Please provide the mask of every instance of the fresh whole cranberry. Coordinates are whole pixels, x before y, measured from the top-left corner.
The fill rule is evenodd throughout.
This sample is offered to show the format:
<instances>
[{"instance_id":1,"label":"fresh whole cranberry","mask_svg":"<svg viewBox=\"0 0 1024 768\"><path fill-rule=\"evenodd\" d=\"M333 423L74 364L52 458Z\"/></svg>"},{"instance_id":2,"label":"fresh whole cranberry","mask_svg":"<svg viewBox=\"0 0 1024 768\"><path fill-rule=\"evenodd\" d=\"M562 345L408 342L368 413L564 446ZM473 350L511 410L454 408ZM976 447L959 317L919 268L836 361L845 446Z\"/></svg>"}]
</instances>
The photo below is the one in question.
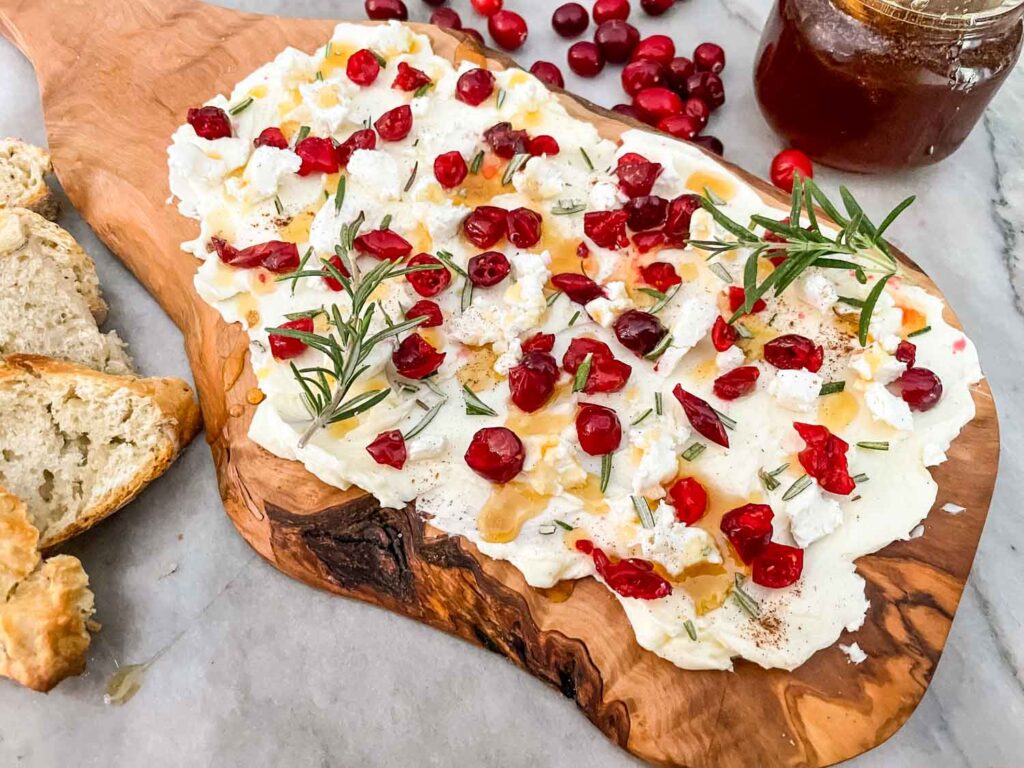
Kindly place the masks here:
<instances>
[{"instance_id":1,"label":"fresh whole cranberry","mask_svg":"<svg viewBox=\"0 0 1024 768\"><path fill-rule=\"evenodd\" d=\"M541 215L525 207L521 207L508 212L507 219L507 239L518 248L527 249L537 244L541 240L542 220Z\"/></svg>"},{"instance_id":2,"label":"fresh whole cranberry","mask_svg":"<svg viewBox=\"0 0 1024 768\"><path fill-rule=\"evenodd\" d=\"M715 74L719 74L725 69L725 53L721 46L714 43L706 42L698 45L693 52L693 61L697 70L710 72Z\"/></svg>"},{"instance_id":3,"label":"fresh whole cranberry","mask_svg":"<svg viewBox=\"0 0 1024 768\"><path fill-rule=\"evenodd\" d=\"M534 76L549 87L564 88L564 78L561 71L557 65L551 62L541 60L536 62L531 66L530 71Z\"/></svg>"},{"instance_id":4,"label":"fresh whole cranberry","mask_svg":"<svg viewBox=\"0 0 1024 768\"><path fill-rule=\"evenodd\" d=\"M582 77L591 78L600 73L605 64L605 59L601 50L595 43L588 41L580 41L570 46L567 55L568 65L573 72Z\"/></svg>"},{"instance_id":5,"label":"fresh whole cranberry","mask_svg":"<svg viewBox=\"0 0 1024 768\"><path fill-rule=\"evenodd\" d=\"M424 3L430 6L435 7L443 5L446 0L423 0Z\"/></svg>"},{"instance_id":6,"label":"fresh whole cranberry","mask_svg":"<svg viewBox=\"0 0 1024 768\"><path fill-rule=\"evenodd\" d=\"M529 139L526 130L514 130L510 122L500 122L487 129L484 133L484 139L497 156L504 159L511 159L516 155L526 152Z\"/></svg>"},{"instance_id":7,"label":"fresh whole cranberry","mask_svg":"<svg viewBox=\"0 0 1024 768\"><path fill-rule=\"evenodd\" d=\"M638 121L640 120L639 115L632 105L626 104L617 104L612 107L612 111Z\"/></svg>"},{"instance_id":8,"label":"fresh whole cranberry","mask_svg":"<svg viewBox=\"0 0 1024 768\"><path fill-rule=\"evenodd\" d=\"M667 66L675 56L675 45L671 38L666 35L655 34L641 40L635 49L632 55L633 60L647 59L656 61L663 65Z\"/></svg>"},{"instance_id":9,"label":"fresh whole cranberry","mask_svg":"<svg viewBox=\"0 0 1024 768\"><path fill-rule=\"evenodd\" d=\"M254 141L254 147L267 146L279 149L287 149L289 145L287 140L280 128L276 127L268 127L262 131Z\"/></svg>"},{"instance_id":10,"label":"fresh whole cranberry","mask_svg":"<svg viewBox=\"0 0 1024 768\"><path fill-rule=\"evenodd\" d=\"M187 121L199 137L209 140L214 140L233 136L229 115L222 109L211 105L198 108L189 108L187 115Z\"/></svg>"},{"instance_id":11,"label":"fresh whole cranberry","mask_svg":"<svg viewBox=\"0 0 1024 768\"><path fill-rule=\"evenodd\" d=\"M699 98L712 110L716 109L724 103L725 99L724 85L718 75L710 72L698 72L687 77L685 91L688 96Z\"/></svg>"},{"instance_id":12,"label":"fresh whole cranberry","mask_svg":"<svg viewBox=\"0 0 1024 768\"><path fill-rule=\"evenodd\" d=\"M705 515L708 505L708 496L706 490L698 480L688 477L677 480L668 490L668 496L675 510L675 516L678 521L687 525L692 525L697 522Z\"/></svg>"},{"instance_id":13,"label":"fresh whole cranberry","mask_svg":"<svg viewBox=\"0 0 1024 768\"><path fill-rule=\"evenodd\" d=\"M501 10L489 16L488 23L488 30L493 39L503 48L507 50L515 50L521 47L527 39L528 29L525 19L517 13L506 10Z\"/></svg>"},{"instance_id":14,"label":"fresh whole cranberry","mask_svg":"<svg viewBox=\"0 0 1024 768\"><path fill-rule=\"evenodd\" d=\"M532 156L553 156L559 154L560 148L556 139L549 135L542 135L530 138L527 144L527 152Z\"/></svg>"},{"instance_id":15,"label":"fresh whole cranberry","mask_svg":"<svg viewBox=\"0 0 1024 768\"><path fill-rule=\"evenodd\" d=\"M719 445L729 448L729 441L725 428L717 412L704 400L684 390L678 383L673 390L673 394L680 403L688 420L695 431Z\"/></svg>"},{"instance_id":16,"label":"fresh whole cranberry","mask_svg":"<svg viewBox=\"0 0 1024 768\"><path fill-rule=\"evenodd\" d=\"M444 189L453 189L461 184L468 174L468 167L462 155L457 151L450 151L436 156L434 163L434 176Z\"/></svg>"},{"instance_id":17,"label":"fresh whole cranberry","mask_svg":"<svg viewBox=\"0 0 1024 768\"><path fill-rule=\"evenodd\" d=\"M552 334L538 332L521 343L521 347L524 354L532 351L551 352L554 346L555 336Z\"/></svg>"},{"instance_id":18,"label":"fresh whole cranberry","mask_svg":"<svg viewBox=\"0 0 1024 768\"><path fill-rule=\"evenodd\" d=\"M606 61L614 63L627 62L640 40L639 31L632 25L625 21L619 20L610 20L599 24L594 36L594 41L600 49Z\"/></svg>"},{"instance_id":19,"label":"fresh whole cranberry","mask_svg":"<svg viewBox=\"0 0 1024 768\"><path fill-rule=\"evenodd\" d=\"M436 372L446 357L446 353L439 352L418 333L412 332L398 346L392 354L392 361L398 373L404 377L416 380L422 379Z\"/></svg>"},{"instance_id":20,"label":"fresh whole cranberry","mask_svg":"<svg viewBox=\"0 0 1024 768\"><path fill-rule=\"evenodd\" d=\"M407 458L407 451L404 438L400 430L390 430L381 433L366 447L367 451L378 464L389 466L399 470L403 468Z\"/></svg>"},{"instance_id":21,"label":"fresh whole cranberry","mask_svg":"<svg viewBox=\"0 0 1024 768\"><path fill-rule=\"evenodd\" d=\"M703 135L693 138L693 143L698 145L715 155L722 156L724 152L724 146L721 140L714 136L708 135Z\"/></svg>"},{"instance_id":22,"label":"fresh whole cranberry","mask_svg":"<svg viewBox=\"0 0 1024 768\"><path fill-rule=\"evenodd\" d=\"M687 80L695 71L695 67L692 61L685 57L675 57L667 64L667 84L674 90L682 96L687 96Z\"/></svg>"},{"instance_id":23,"label":"fresh whole cranberry","mask_svg":"<svg viewBox=\"0 0 1024 768\"><path fill-rule=\"evenodd\" d=\"M683 114L692 117L699 121L702 127L706 125L710 117L711 111L709 107L700 99L695 97L690 97L685 100L683 104Z\"/></svg>"},{"instance_id":24,"label":"fresh whole cranberry","mask_svg":"<svg viewBox=\"0 0 1024 768\"><path fill-rule=\"evenodd\" d=\"M644 600L651 600L669 596L672 592L672 585L657 573L650 562L636 558L629 558L613 563L601 549L593 546L592 542L586 539L575 542L576 549L592 557L597 572L611 590L625 597Z\"/></svg>"},{"instance_id":25,"label":"fresh whole cranberry","mask_svg":"<svg viewBox=\"0 0 1024 768\"><path fill-rule=\"evenodd\" d=\"M639 357L643 357L654 350L667 332L665 328L655 315L641 310L631 309L620 315L614 323L613 328L616 337L621 344Z\"/></svg>"},{"instance_id":26,"label":"fresh whole cranberry","mask_svg":"<svg viewBox=\"0 0 1024 768\"><path fill-rule=\"evenodd\" d=\"M605 295L604 289L597 283L585 275L574 273L558 273L551 277L552 284L559 290L565 293L568 298L575 303L584 304Z\"/></svg>"},{"instance_id":27,"label":"fresh whole cranberry","mask_svg":"<svg viewBox=\"0 0 1024 768\"><path fill-rule=\"evenodd\" d=\"M488 251L469 258L467 265L467 271L470 282L476 287L491 287L502 281L510 272L511 267L507 258L503 253L496 251Z\"/></svg>"},{"instance_id":28,"label":"fresh whole cranberry","mask_svg":"<svg viewBox=\"0 0 1024 768\"><path fill-rule=\"evenodd\" d=\"M439 306L436 302L427 299L423 299L414 303L406 313L406 319L412 319L421 317L426 319L417 327L427 328L432 327L440 327L443 323L443 315Z\"/></svg>"},{"instance_id":29,"label":"fresh whole cranberry","mask_svg":"<svg viewBox=\"0 0 1024 768\"><path fill-rule=\"evenodd\" d=\"M465 460L468 466L479 475L492 482L503 484L513 479L522 469L525 458L525 450L519 437L511 430L505 427L485 427L475 433L465 454Z\"/></svg>"},{"instance_id":30,"label":"fresh whole cranberry","mask_svg":"<svg viewBox=\"0 0 1024 768\"><path fill-rule=\"evenodd\" d=\"M753 563L751 578L758 585L769 588L783 588L791 585L798 581L802 573L804 553L802 549L774 542L769 542L755 559Z\"/></svg>"},{"instance_id":31,"label":"fresh whole cranberry","mask_svg":"<svg viewBox=\"0 0 1024 768\"><path fill-rule=\"evenodd\" d=\"M543 406L550 398L554 391L559 375L559 370L556 360L548 351L526 351L518 364L509 370L508 377L511 401L524 412L534 412Z\"/></svg>"},{"instance_id":32,"label":"fresh whole cranberry","mask_svg":"<svg viewBox=\"0 0 1024 768\"><path fill-rule=\"evenodd\" d=\"M376 132L372 129L361 129L353 133L353 134L336 148L335 152L339 167L342 168L346 167L354 152L360 149L371 150L375 148L376 144Z\"/></svg>"},{"instance_id":33,"label":"fresh whole cranberry","mask_svg":"<svg viewBox=\"0 0 1024 768\"><path fill-rule=\"evenodd\" d=\"M617 167L615 172L619 180L619 188L627 197L631 198L650 195L655 182L662 172L663 168L659 163L651 162L642 156L634 153L627 153L618 160Z\"/></svg>"},{"instance_id":34,"label":"fresh whole cranberry","mask_svg":"<svg viewBox=\"0 0 1024 768\"><path fill-rule=\"evenodd\" d=\"M631 366L616 359L607 344L595 339L580 337L572 340L562 360L563 369L574 376L588 355L591 355L591 367L583 391L587 394L620 391L626 384L631 373Z\"/></svg>"},{"instance_id":35,"label":"fresh whole cranberry","mask_svg":"<svg viewBox=\"0 0 1024 768\"><path fill-rule=\"evenodd\" d=\"M713 390L716 396L723 400L731 401L750 394L754 391L760 372L756 366L741 366L727 372L716 379L713 385Z\"/></svg>"},{"instance_id":36,"label":"fresh whole cranberry","mask_svg":"<svg viewBox=\"0 0 1024 768\"><path fill-rule=\"evenodd\" d=\"M478 14L488 17L500 11L503 6L503 0L471 0L471 5Z\"/></svg>"},{"instance_id":37,"label":"fresh whole cranberry","mask_svg":"<svg viewBox=\"0 0 1024 768\"><path fill-rule=\"evenodd\" d=\"M680 283L681 279L675 268L672 264L665 262L653 262L640 268L640 274L643 282L651 286L662 293L666 292L672 287Z\"/></svg>"},{"instance_id":38,"label":"fresh whole cranberry","mask_svg":"<svg viewBox=\"0 0 1024 768\"><path fill-rule=\"evenodd\" d=\"M619 249L627 247L629 243L626 231L626 223L628 219L628 213L623 210L605 211L587 212L584 216L584 232L599 247L611 249Z\"/></svg>"},{"instance_id":39,"label":"fresh whole cranberry","mask_svg":"<svg viewBox=\"0 0 1024 768\"><path fill-rule=\"evenodd\" d=\"M676 0L640 0L641 7L648 15L655 16L659 16L671 9Z\"/></svg>"},{"instance_id":40,"label":"fresh whole cranberry","mask_svg":"<svg viewBox=\"0 0 1024 768\"><path fill-rule=\"evenodd\" d=\"M269 333L268 338L269 345L273 357L278 360L286 360L294 358L300 355L308 348L305 342L297 338L281 334ZM308 333L312 333L314 329L314 319L306 317L283 323L279 328Z\"/></svg>"},{"instance_id":41,"label":"fresh whole cranberry","mask_svg":"<svg viewBox=\"0 0 1024 768\"><path fill-rule=\"evenodd\" d=\"M674 199L669 204L664 231L669 242L674 245L684 245L689 236L691 220L694 212L702 207L700 196L688 193Z\"/></svg>"},{"instance_id":42,"label":"fresh whole cranberry","mask_svg":"<svg viewBox=\"0 0 1024 768\"><path fill-rule=\"evenodd\" d=\"M294 151L301 158L301 164L298 173L301 177L316 173L336 173L339 169L339 164L335 148L330 138L314 137L310 136L304 139L297 144Z\"/></svg>"},{"instance_id":43,"label":"fresh whole cranberry","mask_svg":"<svg viewBox=\"0 0 1024 768\"><path fill-rule=\"evenodd\" d=\"M776 338L764 344L763 353L765 361L779 369L786 370L805 369L812 372L817 372L822 367L824 356L824 349L806 337L796 334L787 334Z\"/></svg>"},{"instance_id":44,"label":"fresh whole cranberry","mask_svg":"<svg viewBox=\"0 0 1024 768\"><path fill-rule=\"evenodd\" d=\"M399 141L407 137L412 129L413 119L411 108L407 103L386 112L373 124L378 134L384 141Z\"/></svg>"},{"instance_id":45,"label":"fresh whole cranberry","mask_svg":"<svg viewBox=\"0 0 1024 768\"><path fill-rule=\"evenodd\" d=\"M888 386L899 394L912 410L922 412L927 411L934 407L940 400L943 392L943 386L940 378L931 369L911 367Z\"/></svg>"},{"instance_id":46,"label":"fresh whole cranberry","mask_svg":"<svg viewBox=\"0 0 1024 768\"><path fill-rule=\"evenodd\" d=\"M744 563L751 563L769 544L773 530L772 526L773 512L769 505L752 503L735 508L724 515L720 523L720 528L732 545Z\"/></svg>"},{"instance_id":47,"label":"fresh whole cranberry","mask_svg":"<svg viewBox=\"0 0 1024 768\"><path fill-rule=\"evenodd\" d=\"M681 113L683 106L682 100L678 94L667 88L657 86L643 89L636 93L633 98L633 105L644 122L656 126L660 121L669 116Z\"/></svg>"},{"instance_id":48,"label":"fresh whole cranberry","mask_svg":"<svg viewBox=\"0 0 1024 768\"><path fill-rule=\"evenodd\" d=\"M712 327L711 334L712 344L717 351L722 352L733 346L738 338L738 333L735 328L731 325L723 318L720 315L715 321Z\"/></svg>"},{"instance_id":49,"label":"fresh whole cranberry","mask_svg":"<svg viewBox=\"0 0 1024 768\"><path fill-rule=\"evenodd\" d=\"M728 290L728 299L730 310L735 313L738 310L745 304L746 296L744 288L737 286L730 286ZM758 313L764 310L767 305L763 299L757 298L749 310L749 313Z\"/></svg>"},{"instance_id":50,"label":"fresh whole cranberry","mask_svg":"<svg viewBox=\"0 0 1024 768\"><path fill-rule=\"evenodd\" d=\"M297 245L282 241L270 241L240 249L236 249L221 238L212 238L211 242L221 261L230 266L246 269L261 267L275 273L287 273L297 269L300 262Z\"/></svg>"},{"instance_id":51,"label":"fresh whole cranberry","mask_svg":"<svg viewBox=\"0 0 1024 768\"><path fill-rule=\"evenodd\" d=\"M492 95L495 85L495 79L492 73L487 70L478 68L467 71L460 76L456 85L456 98L461 101L471 106L476 106L480 104Z\"/></svg>"},{"instance_id":52,"label":"fresh whole cranberry","mask_svg":"<svg viewBox=\"0 0 1024 768\"><path fill-rule=\"evenodd\" d=\"M405 277L418 295L426 297L435 296L451 283L451 275L447 268L443 266L442 262L428 253L420 253L410 259L407 266L414 267L428 265L434 266L436 268L410 272Z\"/></svg>"},{"instance_id":53,"label":"fresh whole cranberry","mask_svg":"<svg viewBox=\"0 0 1024 768\"><path fill-rule=\"evenodd\" d=\"M909 368L913 368L916 361L916 345L908 341L904 340L899 342L894 354L896 360L903 363Z\"/></svg>"},{"instance_id":54,"label":"fresh whole cranberry","mask_svg":"<svg viewBox=\"0 0 1024 768\"><path fill-rule=\"evenodd\" d=\"M454 9L446 8L439 8L432 12L430 18L430 23L439 27L459 30L462 29L462 21L460 16Z\"/></svg>"},{"instance_id":55,"label":"fresh whole cranberry","mask_svg":"<svg viewBox=\"0 0 1024 768\"><path fill-rule=\"evenodd\" d=\"M634 96L642 90L648 88L660 86L665 80L665 66L652 59L638 59L628 63L622 70L621 79L623 89L630 97Z\"/></svg>"},{"instance_id":56,"label":"fresh whole cranberry","mask_svg":"<svg viewBox=\"0 0 1024 768\"><path fill-rule=\"evenodd\" d=\"M361 86L371 85L379 75L381 67L376 55L367 49L362 49L352 54L348 60L346 67L346 73L350 81Z\"/></svg>"},{"instance_id":57,"label":"fresh whole cranberry","mask_svg":"<svg viewBox=\"0 0 1024 768\"><path fill-rule=\"evenodd\" d=\"M660 120L657 125L658 129L671 135L677 138L689 141L695 138L699 134L703 127L703 123L697 118L686 114L673 114L665 117Z\"/></svg>"},{"instance_id":58,"label":"fresh whole cranberry","mask_svg":"<svg viewBox=\"0 0 1024 768\"><path fill-rule=\"evenodd\" d=\"M467 216L463 223L463 232L469 241L481 248L490 248L507 234L507 210L493 206L479 206Z\"/></svg>"},{"instance_id":59,"label":"fresh whole cranberry","mask_svg":"<svg viewBox=\"0 0 1024 768\"><path fill-rule=\"evenodd\" d=\"M401 90L407 92L414 92L425 86L429 86L432 82L429 76L424 72L411 66L405 61L398 63L398 71L395 79L392 84L392 89Z\"/></svg>"},{"instance_id":60,"label":"fresh whole cranberry","mask_svg":"<svg viewBox=\"0 0 1024 768\"><path fill-rule=\"evenodd\" d=\"M824 490L840 495L849 495L855 489L855 483L848 470L847 452L849 447L847 443L832 433L825 426L794 422L794 428L806 444L805 448L797 454L800 463L809 476L816 479L818 483Z\"/></svg>"},{"instance_id":61,"label":"fresh whole cranberry","mask_svg":"<svg viewBox=\"0 0 1024 768\"><path fill-rule=\"evenodd\" d=\"M611 453L618 449L621 443L622 435L621 424L614 410L607 407L585 403L581 406L575 422L578 440L583 451L590 455L601 456Z\"/></svg>"},{"instance_id":62,"label":"fresh whole cranberry","mask_svg":"<svg viewBox=\"0 0 1024 768\"><path fill-rule=\"evenodd\" d=\"M813 167L810 158L800 150L788 149L780 152L773 158L770 169L770 178L776 186L788 192L792 192L795 177L798 173L802 179L813 178Z\"/></svg>"},{"instance_id":63,"label":"fresh whole cranberry","mask_svg":"<svg viewBox=\"0 0 1024 768\"><path fill-rule=\"evenodd\" d=\"M412 251L412 245L399 235L391 230L373 230L355 238L354 245L357 251L370 255L380 260L397 261L409 255Z\"/></svg>"},{"instance_id":64,"label":"fresh whole cranberry","mask_svg":"<svg viewBox=\"0 0 1024 768\"><path fill-rule=\"evenodd\" d=\"M589 24L589 15L584 6L575 2L570 2L557 7L552 16L552 27L559 36L566 38L573 38L584 32Z\"/></svg>"},{"instance_id":65,"label":"fresh whole cranberry","mask_svg":"<svg viewBox=\"0 0 1024 768\"><path fill-rule=\"evenodd\" d=\"M403 0L365 0L364 7L368 18L372 20L393 20L406 21L408 18L408 12Z\"/></svg>"},{"instance_id":66,"label":"fresh whole cranberry","mask_svg":"<svg viewBox=\"0 0 1024 768\"><path fill-rule=\"evenodd\" d=\"M653 195L648 195L630 199L623 208L628 214L628 224L631 229L637 232L653 229L663 224L665 220L668 206L668 201L661 197Z\"/></svg>"},{"instance_id":67,"label":"fresh whole cranberry","mask_svg":"<svg viewBox=\"0 0 1024 768\"><path fill-rule=\"evenodd\" d=\"M593 7L593 14L595 23L600 24L607 21L616 20L624 21L629 17L630 11L630 3L626 0L596 0Z\"/></svg>"}]
</instances>

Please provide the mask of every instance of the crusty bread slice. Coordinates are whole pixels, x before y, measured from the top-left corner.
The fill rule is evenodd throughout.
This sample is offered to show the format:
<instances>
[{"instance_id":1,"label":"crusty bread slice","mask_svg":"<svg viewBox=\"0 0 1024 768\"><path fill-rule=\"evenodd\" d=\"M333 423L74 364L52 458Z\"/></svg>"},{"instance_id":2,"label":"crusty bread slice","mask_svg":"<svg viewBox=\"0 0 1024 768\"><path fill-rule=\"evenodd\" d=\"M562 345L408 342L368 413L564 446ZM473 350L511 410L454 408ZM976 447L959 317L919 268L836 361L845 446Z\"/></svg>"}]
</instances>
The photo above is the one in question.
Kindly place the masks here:
<instances>
[{"instance_id":1,"label":"crusty bread slice","mask_svg":"<svg viewBox=\"0 0 1024 768\"><path fill-rule=\"evenodd\" d=\"M96 317L105 317L106 307L99 295L98 282L92 262L70 235L57 226L24 209L0 210L0 356L18 353L44 355L88 366L109 373L120 374L132 372L132 365L121 340L115 332L103 333L98 329Z\"/></svg>"},{"instance_id":2,"label":"crusty bread slice","mask_svg":"<svg viewBox=\"0 0 1024 768\"><path fill-rule=\"evenodd\" d=\"M0 209L10 207L23 207L36 212L48 219L55 220L59 209L59 202L45 182L45 175L53 171L50 156L46 150L23 142L14 138L0 139Z\"/></svg>"},{"instance_id":3,"label":"crusty bread slice","mask_svg":"<svg viewBox=\"0 0 1024 768\"><path fill-rule=\"evenodd\" d=\"M80 674L85 669L85 654L91 642L87 624L94 612L94 597L88 586L88 578L79 560L69 556L57 556L42 562L36 547L39 532L29 523L25 503L0 487L0 628L0 674L38 691L48 691L67 676Z\"/></svg>"},{"instance_id":4,"label":"crusty bread slice","mask_svg":"<svg viewBox=\"0 0 1024 768\"><path fill-rule=\"evenodd\" d=\"M140 379L100 373L77 365L36 356L14 355L0 363L0 483L26 501L30 521L40 530L40 546L45 549L82 532L120 508L169 467L177 454L198 431L200 418L191 388L182 380L167 378Z\"/></svg>"}]
</instances>

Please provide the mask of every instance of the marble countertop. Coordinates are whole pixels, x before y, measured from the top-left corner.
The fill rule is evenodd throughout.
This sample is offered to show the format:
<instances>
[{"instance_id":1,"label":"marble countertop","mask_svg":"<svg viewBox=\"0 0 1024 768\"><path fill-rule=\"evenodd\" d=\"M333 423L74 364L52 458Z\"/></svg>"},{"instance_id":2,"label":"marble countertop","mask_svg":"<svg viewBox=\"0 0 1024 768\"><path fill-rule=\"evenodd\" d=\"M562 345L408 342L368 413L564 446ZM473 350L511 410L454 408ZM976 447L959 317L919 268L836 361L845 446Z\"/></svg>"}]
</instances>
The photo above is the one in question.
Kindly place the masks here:
<instances>
[{"instance_id":1,"label":"marble countertop","mask_svg":"<svg viewBox=\"0 0 1024 768\"><path fill-rule=\"evenodd\" d=\"M540 765L626 766L639 764L604 738L566 699L494 655L369 605L330 597L289 580L259 559L235 532L221 507L207 445L199 438L168 473L126 509L66 547L89 571L103 628L90 648L86 675L66 681L45 698L0 680L0 766L324 765L530 767ZM1020 374L1024 348L1024 72L1019 66L958 154L936 167L896 176L856 177L822 169L817 178L830 188L841 182L852 187L869 211L882 211L912 192L919 198L890 235L936 280L978 345L1003 424L1003 455L995 497L972 574L934 681L913 717L888 743L847 764L853 768L1018 765L1024 752L1024 603L1020 598L1024 536L1019 489L1024 483L1024 393ZM779 144L758 114L750 82L754 51L771 0L688 0L659 20L634 12L643 33L668 32L684 52L708 38L727 48L726 105L712 119L711 132L725 141L726 157L763 176ZM95 258L112 311L109 322L127 341L143 373L189 377L179 332L140 286L67 205L61 220ZM32 66L0 38L0 133L46 143ZM516 56L525 66L542 57L564 63L564 46L547 23L553 0L506 0L531 21L531 40ZM241 0L228 3L249 10L341 18L362 17L360 0ZM137 695L122 708L103 704L104 686L117 666L155 658ZM616 71L591 82L567 77L569 88L609 107L622 97ZM416 19L425 19L430 9L418 0L406 0ZM468 0L451 0L466 20L474 19Z\"/></svg>"}]
</instances>

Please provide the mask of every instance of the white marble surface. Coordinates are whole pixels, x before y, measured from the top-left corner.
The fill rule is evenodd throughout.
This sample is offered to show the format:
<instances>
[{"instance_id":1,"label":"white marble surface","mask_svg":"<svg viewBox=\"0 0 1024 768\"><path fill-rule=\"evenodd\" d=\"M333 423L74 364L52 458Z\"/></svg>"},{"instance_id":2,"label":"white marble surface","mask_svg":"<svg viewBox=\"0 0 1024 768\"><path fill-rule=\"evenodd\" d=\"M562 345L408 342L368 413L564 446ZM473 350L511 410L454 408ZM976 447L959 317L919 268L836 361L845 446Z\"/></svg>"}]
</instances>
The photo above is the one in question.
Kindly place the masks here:
<instances>
[{"instance_id":1,"label":"white marble surface","mask_svg":"<svg viewBox=\"0 0 1024 768\"><path fill-rule=\"evenodd\" d=\"M371 606L329 597L288 580L258 559L238 537L221 510L207 446L198 439L173 469L128 508L68 546L89 570L103 627L89 653L88 672L44 697L0 681L0 765L53 766L407 766L627 766L637 762L610 744L562 697L493 655ZM857 768L1020 765L1024 748L1024 604L1020 597L1024 518L1019 514L1024 467L1022 362L1024 358L1024 73L1018 67L964 148L939 167L891 177L850 177L822 170L820 181L851 184L870 210L878 211L913 191L920 198L891 234L939 283L977 343L1003 423L1003 456L995 499L972 575L935 680L914 716L887 744L848 764ZM642 32L670 31L683 51L708 38L727 47L727 104L713 119L711 131L725 141L727 157L762 175L778 145L757 112L750 84L753 52L771 0L688 0L659 21L640 16ZM144 373L189 375L178 333L153 300L69 210L61 219L95 257L112 310L110 324L125 336ZM0 133L43 143L45 136L32 68L9 44L0 39ZM553 0L505 0L531 21L531 38L518 57L526 65L541 57L563 62L565 46L547 25ZM362 16L360 0L238 0L239 7L341 18ZM120 709L103 704L104 685L117 664L145 661L160 652L137 696ZM621 97L616 71L591 82L570 81L570 86L608 107ZM418 0L406 0L418 20L430 10ZM468 0L451 1L467 20L473 17Z\"/></svg>"}]
</instances>

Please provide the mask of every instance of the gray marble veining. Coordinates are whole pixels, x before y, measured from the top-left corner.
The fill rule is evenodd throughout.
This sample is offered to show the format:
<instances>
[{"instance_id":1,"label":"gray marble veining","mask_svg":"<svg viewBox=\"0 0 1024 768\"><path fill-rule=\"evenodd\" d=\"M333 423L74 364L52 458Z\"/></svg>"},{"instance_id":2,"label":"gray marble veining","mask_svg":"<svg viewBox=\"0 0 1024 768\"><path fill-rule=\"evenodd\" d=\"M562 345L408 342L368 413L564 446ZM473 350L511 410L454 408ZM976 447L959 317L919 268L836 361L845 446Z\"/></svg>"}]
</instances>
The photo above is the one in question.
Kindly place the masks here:
<instances>
[{"instance_id":1,"label":"gray marble veining","mask_svg":"<svg viewBox=\"0 0 1024 768\"><path fill-rule=\"evenodd\" d=\"M87 675L66 682L46 697L0 683L0 766L315 766L625 766L637 763L604 739L567 700L490 654L379 609L313 592L275 572L250 551L223 515L207 447L198 439L171 471L125 510L66 548L83 559L91 577L103 626L90 651ZM819 180L851 185L870 210L880 210L913 192L919 200L891 234L941 286L980 349L1003 423L1003 455L995 498L973 572L936 677L913 718L884 746L848 763L853 768L984 768L1020 765L1024 749L1024 603L1021 598L1024 517L1019 512L1024 475L1024 398L1020 375L1024 346L1024 74L1018 66L979 126L956 155L937 167L891 177L861 177L821 170ZM642 32L669 31L683 51L708 38L724 44L730 59L725 76L728 101L709 129L725 141L728 158L762 175L779 144L759 116L749 81L756 43L770 0L690 0L660 21L638 15ZM127 339L143 372L189 376L179 334L143 289L69 210L61 220L96 258L112 311L110 323ZM32 68L9 44L0 41L0 71L6 74L0 98L0 134L46 141ZM506 0L531 21L531 39L517 57L526 65L541 57L563 62L564 46L549 29L550 0ZM308 0L299 6L282 0L240 0L229 4L251 10L341 18L362 16L360 0ZM142 662L158 654L139 693L123 708L103 704L104 685L118 664ZM569 87L608 107L621 98L615 72L591 82L567 76ZM467 0L451 0L467 21L473 17ZM417 19L430 10L417 0L406 0Z\"/></svg>"}]
</instances>

